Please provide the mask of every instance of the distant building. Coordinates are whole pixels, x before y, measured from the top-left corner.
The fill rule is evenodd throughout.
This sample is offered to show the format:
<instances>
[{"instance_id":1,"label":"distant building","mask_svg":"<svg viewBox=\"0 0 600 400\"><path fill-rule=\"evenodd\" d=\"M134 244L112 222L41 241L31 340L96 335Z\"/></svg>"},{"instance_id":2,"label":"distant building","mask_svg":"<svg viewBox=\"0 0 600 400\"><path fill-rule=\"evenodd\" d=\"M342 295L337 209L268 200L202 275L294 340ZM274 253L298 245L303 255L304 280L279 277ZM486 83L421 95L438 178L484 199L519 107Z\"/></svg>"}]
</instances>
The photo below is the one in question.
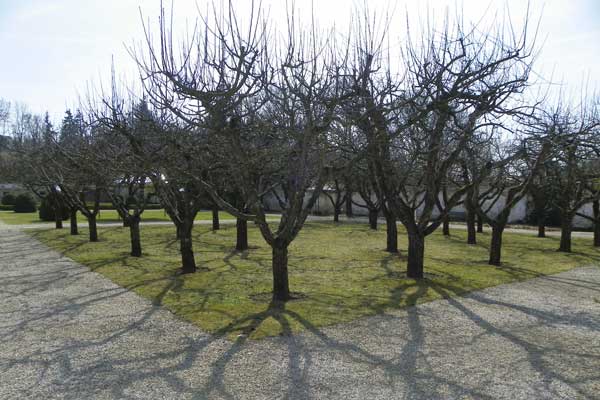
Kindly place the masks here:
<instances>
[{"instance_id":1,"label":"distant building","mask_svg":"<svg viewBox=\"0 0 600 400\"><path fill-rule=\"evenodd\" d=\"M0 135L0 150L7 148L10 142L10 136Z\"/></svg>"},{"instance_id":2,"label":"distant building","mask_svg":"<svg viewBox=\"0 0 600 400\"><path fill-rule=\"evenodd\" d=\"M22 193L27 191L19 184L7 183L0 183L0 199L5 195L10 193L11 194L16 195Z\"/></svg>"}]
</instances>

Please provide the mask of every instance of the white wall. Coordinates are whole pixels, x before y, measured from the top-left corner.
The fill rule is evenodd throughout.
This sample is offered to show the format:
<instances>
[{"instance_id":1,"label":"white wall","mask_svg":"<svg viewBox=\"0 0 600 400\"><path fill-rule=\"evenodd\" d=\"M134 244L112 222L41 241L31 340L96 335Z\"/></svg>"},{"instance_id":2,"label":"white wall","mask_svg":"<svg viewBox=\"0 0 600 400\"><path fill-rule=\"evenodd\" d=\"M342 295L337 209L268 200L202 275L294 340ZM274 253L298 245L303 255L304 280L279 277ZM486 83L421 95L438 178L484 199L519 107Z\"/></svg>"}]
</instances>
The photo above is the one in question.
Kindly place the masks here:
<instances>
[{"instance_id":1,"label":"white wall","mask_svg":"<svg viewBox=\"0 0 600 400\"><path fill-rule=\"evenodd\" d=\"M511 211L508 223L517 223L522 222L526 219L528 212L528 199L527 197L520 200ZM323 215L333 215L333 207L328 197L323 193L321 193L313 209L313 213ZM274 211L280 211L278 200L272 195L268 195L263 199L268 208ZM573 223L574 227L579 228L590 228L592 224L589 220L579 216L575 216ZM495 216L503 206L506 200L504 196L502 196L490 211L490 215ZM357 216L364 216L368 215L368 209L353 205L353 213ZM580 208L580 212L592 216L592 205L589 203ZM465 210L463 204L452 208L452 213L464 214ZM353 201L360 204L364 204L360 196L356 192L353 196ZM306 202L310 196L310 192L305 197ZM342 214L345 214L345 205L342 208Z\"/></svg>"}]
</instances>

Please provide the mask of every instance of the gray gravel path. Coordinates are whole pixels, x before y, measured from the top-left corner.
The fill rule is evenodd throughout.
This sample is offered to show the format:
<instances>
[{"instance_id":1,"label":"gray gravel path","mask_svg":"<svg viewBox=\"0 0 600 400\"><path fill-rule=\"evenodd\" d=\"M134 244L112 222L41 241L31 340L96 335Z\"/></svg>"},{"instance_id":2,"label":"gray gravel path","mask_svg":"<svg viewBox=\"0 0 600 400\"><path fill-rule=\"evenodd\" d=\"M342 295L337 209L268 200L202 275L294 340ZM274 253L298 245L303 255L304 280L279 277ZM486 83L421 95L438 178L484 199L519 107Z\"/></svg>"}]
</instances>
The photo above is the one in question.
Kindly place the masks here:
<instances>
[{"instance_id":1,"label":"gray gravel path","mask_svg":"<svg viewBox=\"0 0 600 400\"><path fill-rule=\"evenodd\" d=\"M249 342L243 335L234 342L205 333L31 239L18 230L0 224L0 399L310 399L585 399L600 398L600 267L581 268L561 274L488 289L464 297L443 300L320 330L305 322L307 333ZM300 318L291 311L282 310L278 319ZM448 288L437 289L448 294Z\"/></svg>"}]
</instances>

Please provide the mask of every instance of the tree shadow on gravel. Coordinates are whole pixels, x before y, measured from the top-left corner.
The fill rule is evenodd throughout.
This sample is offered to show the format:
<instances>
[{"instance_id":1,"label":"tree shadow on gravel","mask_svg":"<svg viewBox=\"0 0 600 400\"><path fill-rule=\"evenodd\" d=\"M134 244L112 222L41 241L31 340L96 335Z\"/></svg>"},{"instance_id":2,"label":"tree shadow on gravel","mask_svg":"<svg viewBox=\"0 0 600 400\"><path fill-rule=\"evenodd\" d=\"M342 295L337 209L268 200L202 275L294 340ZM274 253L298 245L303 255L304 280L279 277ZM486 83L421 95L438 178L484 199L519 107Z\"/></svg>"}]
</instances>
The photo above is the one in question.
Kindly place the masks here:
<instances>
[{"instance_id":1,"label":"tree shadow on gravel","mask_svg":"<svg viewBox=\"0 0 600 400\"><path fill-rule=\"evenodd\" d=\"M503 309L522 314L536 321L533 328L546 329L555 329L564 325L583 328L592 332L600 330L600 316L589 314L582 314L575 316L566 313L562 314L511 302L501 300L490 297L484 292L473 292L462 298L457 296L458 289L448 285L444 286L432 284L432 288L454 308L484 331L472 339L472 343L485 336L498 336L520 349L520 354L524 355L529 367L542 378L534 381L543 384L546 393L557 398L565 396L556 390L561 387L567 387L577 394L577 398L592 399L598 393L590 387L600 379L600 374L597 369L590 368L591 375L578 378L572 377L572 371L577 369L583 363L597 363L600 358L600 353L592 354L582 351L575 351L565 348L562 341L547 343L536 343L537 338L512 327L505 326L498 322L492 322L476 312L467 300L473 300L478 303ZM571 285L580 280L551 276L544 276L539 279L557 282L566 285ZM581 286L578 282L575 286L596 290L600 285L589 282L585 282L589 285ZM560 359L561 367L546 358ZM523 356L516 360L515 368L523 368L517 364L522 361ZM542 341L551 341L548 337L544 337Z\"/></svg>"},{"instance_id":2,"label":"tree shadow on gravel","mask_svg":"<svg viewBox=\"0 0 600 400\"><path fill-rule=\"evenodd\" d=\"M362 365L385 381L387 393L408 399L423 399L453 397L468 397L491 399L484 384L466 383L445 377L431 364L426 350L429 335L436 334L428 331L423 319L425 310L419 307L409 307L391 316L384 307L372 310L379 315L340 326L319 328L304 316L292 311L286 303L270 302L263 311L236 319L213 334L202 333L194 326L171 316L160 304L169 291L178 290L183 279L159 280L165 284L150 305L134 297L138 308L131 310L118 305L130 303L132 294L121 287L96 288L87 280L89 274L76 264L66 263L43 273L30 265L4 280L0 280L0 288L10 290L10 297L33 299L38 293L50 292L67 284L83 286L80 294L63 294L41 307L21 306L19 319L0 323L0 344L19 347L12 352L0 353L0 374L35 368L39 379L20 382L33 392L44 384L52 386L62 394L82 398L98 396L101 391L108 391L113 398L123 399L139 397L134 391L153 385L166 387L167 396L200 399L218 397L230 399L261 396L238 392L230 383L236 379L247 379L262 366L274 368L269 372L279 384L272 387L259 388L283 398L310 398L313 388L334 395L337 387L354 364ZM414 304L429 290L434 290L487 335L498 335L521 349L532 369L543 377L548 391L552 381L576 389L580 395L592 398L594 394L580 386L600 377L596 375L584 379L575 379L552 369L543 359L544 355L556 352L557 348L548 348L487 320L456 295L464 295L464 289L447 284L442 285L431 282L418 284L405 302ZM540 324L553 326L564 323L565 316L487 297L479 293L471 293L466 297L483 304L529 315ZM282 336L258 342L248 338L253 332L266 322L279 324ZM567 278L546 276L542 279L598 290L600 284ZM399 303L407 289L401 284L388 295L390 303ZM587 329L598 329L599 321L588 316L574 322ZM364 377L356 376L351 384L375 387L380 382L365 382ZM90 329L93 335L78 337L75 332L67 332L74 327ZM333 378L329 383L319 380L319 373L326 368ZM32 341L30 336L45 330L45 343ZM298 323L306 330L306 334L292 334L292 323ZM363 336L354 332L377 336L376 343L362 342ZM588 360L591 355L572 352L567 354L578 360ZM16 253L26 264L28 244ZM394 273L383 261L382 270L385 274ZM58 328L66 330L64 336L53 331ZM229 339L231 332L241 332L233 340ZM258 382L247 382L248 391ZM403 395L394 391L404 389Z\"/></svg>"},{"instance_id":3,"label":"tree shadow on gravel","mask_svg":"<svg viewBox=\"0 0 600 400\"><path fill-rule=\"evenodd\" d=\"M135 389L147 382L160 381L173 395L198 399L214 397L234 399L244 395L228 384L236 368L252 368L251 360L244 360L248 351L266 351L262 357L283 357L276 370L284 384L272 389L288 391L277 395L288 398L311 398L313 384L323 390L322 384L311 381L323 367L323 357L338 360L337 368L356 363L381 373L391 393L400 386L406 390L404 398L421 399L468 396L491 400L485 386L475 387L440 376L429 363L424 349L429 334L421 321L423 310L417 307L408 307L404 316L380 315L367 324L374 330L377 323L401 331L380 331L380 340L396 343L398 336L404 337L398 348L390 348L389 354L373 351L372 347L346 335L340 335L336 327L320 329L301 315L287 308L285 303L271 302L265 310L234 321L214 334L202 334L193 326L174 320L179 333L167 340L170 344L153 351L143 351L143 343L131 342L132 335L156 335L161 328L153 325L153 316L165 310L155 306L147 307L126 324L104 332L93 339L68 341L50 349L31 349L31 353L12 358L1 355L0 370L4 373L12 369L32 366L51 377L53 369L60 368L67 378L58 388L65 393L97 393L108 385L113 398L133 398ZM501 336L523 349L533 369L550 382L559 382L575 387L583 382L562 375L544 363L543 355L556 349L548 349L487 321L454 295L455 287L431 284L427 286L436 292L488 334ZM6 344L31 329L38 329L41 322L51 322L60 314L64 321L76 321L91 308L109 303L123 295L129 295L125 289L113 288L95 291L63 299L60 304L50 304L46 311L33 314L8 331L2 330L2 342ZM491 299L473 292L467 297L483 303L512 309L532 316L545 324L559 324L565 316ZM257 342L249 339L249 334L270 318L281 326L282 336ZM300 323L308 333L300 335L292 335L291 320ZM100 348L102 356L91 359L84 363L73 361L83 354L98 354ZM128 343L137 348L132 354L117 349ZM415 301L428 288L421 286L413 295ZM232 342L226 338L232 330L241 332ZM580 388L579 395L590 397L594 395ZM175 279L162 295L180 283ZM598 321L588 321L586 327L598 327ZM31 382L31 389L44 382ZM573 357L586 357L574 353ZM352 323L347 329L353 332ZM314 356L321 359L317 364Z\"/></svg>"},{"instance_id":4,"label":"tree shadow on gravel","mask_svg":"<svg viewBox=\"0 0 600 400\"><path fill-rule=\"evenodd\" d=\"M280 324L282 329L281 338L268 338L263 341L286 345L287 365L285 372L288 378L288 390L284 398L310 398L310 370L313 365L313 354L326 353L338 355L333 358L345 357L345 362L364 364L370 369L381 369L392 392L401 381L407 390L405 398L424 399L444 397L444 393L437 390L443 384L455 395L467 395L482 399L493 399L485 393L485 388L469 388L460 383L437 376L427 367L426 357L422 353L426 332L420 321L420 310L414 306L406 309L405 321L408 329L405 333L408 337L400 351L394 357L384 356L370 351L358 341L339 338L337 334L331 336L329 331L336 331L335 327L321 329L299 314L287 308L285 303L271 302L265 311L235 321L217 333L214 337L224 337L243 326L244 330L229 347L211 366L212 373L204 389L198 393L198 398L206 398L216 394L228 399L236 398L235 394L229 392L225 383L225 373L227 365L233 361L236 355L244 350L246 344L252 346L254 342L247 337L266 320L272 318ZM306 330L306 334L294 335L289 322L293 320L299 322ZM427 286L421 285L411 301L415 301L427 291ZM397 320L398 316L380 315L376 317L385 320ZM389 332L388 336L393 336L395 332Z\"/></svg>"},{"instance_id":5,"label":"tree shadow on gravel","mask_svg":"<svg viewBox=\"0 0 600 400\"><path fill-rule=\"evenodd\" d=\"M146 382L159 381L178 397L186 395L196 399L215 397L233 399L243 395L232 390L227 383L227 376L232 373L232 364L237 364L248 349L264 346L272 347L273 354L286 357L286 361L276 366L283 384L280 388L287 391L286 398L310 398L311 375L319 372L311 369L326 367L313 364L313 355L322 352L343 356L347 363L365 363L371 368L383 369L391 388L401 379L413 393L425 399L432 394L435 386L420 384L420 380L426 373L416 370L424 335L417 308L409 308L408 315L409 340L395 359L374 354L354 341L347 341L331 336L300 315L286 308L286 303L271 302L265 310L234 321L214 334L203 334L195 327L175 319L171 323L176 324L179 333L169 338L165 346L153 351L144 348L144 342L132 341L132 338L168 334L153 322L156 313L167 313L159 306L145 306L143 311L131 314L128 323L111 325L109 321L126 311L116 307L105 309L123 296L132 296L126 289L115 287L65 297L47 305L45 309L28 310L15 326L2 325L1 337L3 345L10 345L27 333L56 323L58 318L63 325L77 324L80 328L88 325L95 326L97 320L88 318L101 311L110 328L98 332L93 338L80 338L76 335L61 341L59 336L50 348L35 345L12 356L0 355L0 369L3 373L33 367L39 372L40 380L27 385L33 392L48 379L54 379L54 371L59 370L64 378L55 390L85 396L110 388L110 395L115 398L134 398L130 394ZM258 342L247 339L250 334L269 318L281 326L282 336ZM310 334L304 335L292 335L291 320L299 321ZM226 338L231 331L242 331L232 342ZM452 382L444 382L459 392L467 390ZM180 283L175 279L163 294ZM485 393L474 393L480 398L486 398ZM186 371L194 371L191 381ZM251 364L243 364L247 368L252 368Z\"/></svg>"}]
</instances>

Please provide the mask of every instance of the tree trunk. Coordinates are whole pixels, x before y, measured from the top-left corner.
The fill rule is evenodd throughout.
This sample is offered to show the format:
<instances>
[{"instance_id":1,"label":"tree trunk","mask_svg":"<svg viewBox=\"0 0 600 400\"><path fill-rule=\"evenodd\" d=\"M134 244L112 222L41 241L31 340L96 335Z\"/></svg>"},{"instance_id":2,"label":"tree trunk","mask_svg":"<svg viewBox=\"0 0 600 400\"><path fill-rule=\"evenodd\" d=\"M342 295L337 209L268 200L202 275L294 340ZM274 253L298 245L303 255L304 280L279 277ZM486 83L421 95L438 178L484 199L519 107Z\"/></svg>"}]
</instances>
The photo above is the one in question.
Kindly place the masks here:
<instances>
[{"instance_id":1,"label":"tree trunk","mask_svg":"<svg viewBox=\"0 0 600 400\"><path fill-rule=\"evenodd\" d=\"M341 207L337 206L334 206L333 222L339 222L339 216L341 213Z\"/></svg>"},{"instance_id":2,"label":"tree trunk","mask_svg":"<svg viewBox=\"0 0 600 400\"><path fill-rule=\"evenodd\" d=\"M130 230L131 250L131 256L136 257L141 257L142 253L140 234L140 221L139 217L133 217L128 221L128 225Z\"/></svg>"},{"instance_id":3,"label":"tree trunk","mask_svg":"<svg viewBox=\"0 0 600 400\"><path fill-rule=\"evenodd\" d=\"M49 202L51 207L53 211L55 224L55 229L62 229L63 227L62 216L63 218L62 211L61 202L59 201L58 196L57 194L54 194Z\"/></svg>"},{"instance_id":4,"label":"tree trunk","mask_svg":"<svg viewBox=\"0 0 600 400\"><path fill-rule=\"evenodd\" d=\"M370 229L375 230L377 230L378 220L378 210L372 210L370 209L368 214L369 224Z\"/></svg>"},{"instance_id":5,"label":"tree trunk","mask_svg":"<svg viewBox=\"0 0 600 400\"><path fill-rule=\"evenodd\" d=\"M474 212L469 210L466 213L467 235L467 244L469 244L473 245L477 244L476 233L476 216Z\"/></svg>"},{"instance_id":6,"label":"tree trunk","mask_svg":"<svg viewBox=\"0 0 600 400\"><path fill-rule=\"evenodd\" d=\"M449 218L448 215L446 215L443 220L442 227L444 237L445 236L450 236Z\"/></svg>"},{"instance_id":7,"label":"tree trunk","mask_svg":"<svg viewBox=\"0 0 600 400\"><path fill-rule=\"evenodd\" d=\"M181 258L182 258L182 266L181 270L184 274L196 272L197 269L193 250L192 237L192 228L191 223L189 227L182 227L178 230L179 234Z\"/></svg>"},{"instance_id":8,"label":"tree trunk","mask_svg":"<svg viewBox=\"0 0 600 400\"><path fill-rule=\"evenodd\" d=\"M272 247L272 259L273 281L273 300L280 301L286 301L290 299L289 283L288 278L288 249L286 245L281 247Z\"/></svg>"},{"instance_id":9,"label":"tree trunk","mask_svg":"<svg viewBox=\"0 0 600 400\"><path fill-rule=\"evenodd\" d=\"M387 240L386 251L392 253L398 253L398 247L397 228L396 221L395 217L388 213L385 217L386 217L386 230Z\"/></svg>"},{"instance_id":10,"label":"tree trunk","mask_svg":"<svg viewBox=\"0 0 600 400\"><path fill-rule=\"evenodd\" d=\"M78 235L78 231L77 214L78 210L76 209L71 209L70 212L70 234L73 235Z\"/></svg>"},{"instance_id":11,"label":"tree trunk","mask_svg":"<svg viewBox=\"0 0 600 400\"><path fill-rule=\"evenodd\" d=\"M545 210L545 206L541 201L540 199L536 199L539 201L535 201L536 208L535 209L537 220L538 233L537 237L542 238L546 237L545 232L545 220L546 218L544 210Z\"/></svg>"},{"instance_id":12,"label":"tree trunk","mask_svg":"<svg viewBox=\"0 0 600 400\"><path fill-rule=\"evenodd\" d=\"M212 209L212 230L215 231L220 229L219 212L219 210L217 206L213 206Z\"/></svg>"},{"instance_id":13,"label":"tree trunk","mask_svg":"<svg viewBox=\"0 0 600 400\"><path fill-rule=\"evenodd\" d=\"M593 215L594 219L593 226L593 246L596 247L600 247L600 222L599 224L598 220L600 217L600 201L596 200L594 200L593 205Z\"/></svg>"},{"instance_id":14,"label":"tree trunk","mask_svg":"<svg viewBox=\"0 0 600 400\"><path fill-rule=\"evenodd\" d=\"M479 216L477 216L477 233L483 233L483 221L481 217Z\"/></svg>"},{"instance_id":15,"label":"tree trunk","mask_svg":"<svg viewBox=\"0 0 600 400\"><path fill-rule=\"evenodd\" d=\"M543 219L539 218L538 221L538 232L537 237L540 238L544 238L546 237L545 230L545 225Z\"/></svg>"},{"instance_id":16,"label":"tree trunk","mask_svg":"<svg viewBox=\"0 0 600 400\"><path fill-rule=\"evenodd\" d=\"M97 242L98 240L97 226L96 219L97 217L94 213L87 218L88 219L89 233L89 241L92 242Z\"/></svg>"},{"instance_id":17,"label":"tree trunk","mask_svg":"<svg viewBox=\"0 0 600 400\"><path fill-rule=\"evenodd\" d=\"M236 225L236 250L243 251L248 249L248 240L247 221L241 218L237 218Z\"/></svg>"},{"instance_id":18,"label":"tree trunk","mask_svg":"<svg viewBox=\"0 0 600 400\"><path fill-rule=\"evenodd\" d=\"M409 242L408 254L407 273L408 278L423 279L424 269L424 255L425 237L420 233L413 233L408 236Z\"/></svg>"},{"instance_id":19,"label":"tree trunk","mask_svg":"<svg viewBox=\"0 0 600 400\"><path fill-rule=\"evenodd\" d=\"M504 228L504 226L492 226L492 233L489 252L489 265L501 266L502 237Z\"/></svg>"},{"instance_id":20,"label":"tree trunk","mask_svg":"<svg viewBox=\"0 0 600 400\"><path fill-rule=\"evenodd\" d=\"M558 251L565 252L571 252L571 244L572 222L572 216L570 215L565 216L561 215L561 232L560 243Z\"/></svg>"},{"instance_id":21,"label":"tree trunk","mask_svg":"<svg viewBox=\"0 0 600 400\"><path fill-rule=\"evenodd\" d=\"M54 216L55 214L55 228L57 229L61 229L63 228L63 224L62 215L60 210L56 211L55 210Z\"/></svg>"},{"instance_id":22,"label":"tree trunk","mask_svg":"<svg viewBox=\"0 0 600 400\"><path fill-rule=\"evenodd\" d=\"M348 192L346 201L345 205L346 209L346 216L349 218L353 217L352 195L352 193L350 192Z\"/></svg>"}]
</instances>

